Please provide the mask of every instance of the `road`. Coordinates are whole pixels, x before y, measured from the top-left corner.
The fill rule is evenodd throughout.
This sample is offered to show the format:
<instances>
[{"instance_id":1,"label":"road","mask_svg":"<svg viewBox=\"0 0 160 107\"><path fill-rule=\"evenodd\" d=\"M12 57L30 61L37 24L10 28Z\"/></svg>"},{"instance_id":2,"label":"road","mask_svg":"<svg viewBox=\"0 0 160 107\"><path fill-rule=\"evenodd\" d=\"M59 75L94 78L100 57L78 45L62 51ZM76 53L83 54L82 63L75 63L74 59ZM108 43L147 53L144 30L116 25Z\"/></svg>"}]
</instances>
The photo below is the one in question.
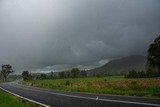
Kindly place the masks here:
<instances>
[{"instance_id":1,"label":"road","mask_svg":"<svg viewBox=\"0 0 160 107\"><path fill-rule=\"evenodd\" d=\"M0 84L0 87L1 89L18 96L22 98L26 99L30 101L38 103L44 106L57 107L160 107L160 99L154 98L148 98L136 97L122 96L110 95L94 94L75 92L70 92L55 90L46 89L33 87L21 85L15 82L8 82L10 83L6 83Z\"/></svg>"}]
</instances>

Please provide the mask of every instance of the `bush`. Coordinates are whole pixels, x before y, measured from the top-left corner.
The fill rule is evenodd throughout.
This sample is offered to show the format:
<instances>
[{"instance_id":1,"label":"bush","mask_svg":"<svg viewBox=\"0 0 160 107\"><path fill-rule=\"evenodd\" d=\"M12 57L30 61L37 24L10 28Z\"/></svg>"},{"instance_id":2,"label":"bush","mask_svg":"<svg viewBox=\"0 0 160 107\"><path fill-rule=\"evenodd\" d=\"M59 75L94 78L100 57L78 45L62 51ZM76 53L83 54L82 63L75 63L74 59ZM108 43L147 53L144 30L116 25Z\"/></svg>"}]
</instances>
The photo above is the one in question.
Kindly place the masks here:
<instances>
[{"instance_id":1,"label":"bush","mask_svg":"<svg viewBox=\"0 0 160 107\"><path fill-rule=\"evenodd\" d=\"M127 75L124 77L129 78L138 78L138 74L137 71L133 70L132 70L130 71L129 71Z\"/></svg>"},{"instance_id":2,"label":"bush","mask_svg":"<svg viewBox=\"0 0 160 107\"><path fill-rule=\"evenodd\" d=\"M138 72L137 73L138 78L145 78L146 76L146 74L143 70Z\"/></svg>"},{"instance_id":3,"label":"bush","mask_svg":"<svg viewBox=\"0 0 160 107\"><path fill-rule=\"evenodd\" d=\"M70 84L70 82L68 81L66 81L66 86L69 86Z\"/></svg>"},{"instance_id":4,"label":"bush","mask_svg":"<svg viewBox=\"0 0 160 107\"><path fill-rule=\"evenodd\" d=\"M158 72L155 68L151 67L149 67L146 71L146 76L149 77L156 77L160 76Z\"/></svg>"}]
</instances>

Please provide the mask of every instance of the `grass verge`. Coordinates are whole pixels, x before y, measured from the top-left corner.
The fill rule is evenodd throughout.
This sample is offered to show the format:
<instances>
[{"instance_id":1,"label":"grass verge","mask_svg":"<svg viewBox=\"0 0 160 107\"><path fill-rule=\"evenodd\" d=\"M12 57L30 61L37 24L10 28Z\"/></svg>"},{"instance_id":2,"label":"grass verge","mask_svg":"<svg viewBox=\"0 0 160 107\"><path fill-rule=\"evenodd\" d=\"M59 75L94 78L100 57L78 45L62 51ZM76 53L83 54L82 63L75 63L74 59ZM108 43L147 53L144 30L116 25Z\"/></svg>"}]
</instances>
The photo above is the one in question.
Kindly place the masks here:
<instances>
[{"instance_id":1,"label":"grass verge","mask_svg":"<svg viewBox=\"0 0 160 107\"><path fill-rule=\"evenodd\" d=\"M37 105L33 103L26 101L15 96L9 94L0 90L0 107L43 107L38 105Z\"/></svg>"},{"instance_id":2,"label":"grass verge","mask_svg":"<svg viewBox=\"0 0 160 107\"><path fill-rule=\"evenodd\" d=\"M110 77L106 77L96 78L97 77L90 78L86 78L68 79L63 79L47 80L43 80L25 81L20 82L23 84L33 85L32 86L45 88L61 90L78 92L82 92L97 93L104 94L123 95L136 96L155 97L160 97L160 78L147 78L131 79L127 79L120 76L114 76Z\"/></svg>"}]
</instances>

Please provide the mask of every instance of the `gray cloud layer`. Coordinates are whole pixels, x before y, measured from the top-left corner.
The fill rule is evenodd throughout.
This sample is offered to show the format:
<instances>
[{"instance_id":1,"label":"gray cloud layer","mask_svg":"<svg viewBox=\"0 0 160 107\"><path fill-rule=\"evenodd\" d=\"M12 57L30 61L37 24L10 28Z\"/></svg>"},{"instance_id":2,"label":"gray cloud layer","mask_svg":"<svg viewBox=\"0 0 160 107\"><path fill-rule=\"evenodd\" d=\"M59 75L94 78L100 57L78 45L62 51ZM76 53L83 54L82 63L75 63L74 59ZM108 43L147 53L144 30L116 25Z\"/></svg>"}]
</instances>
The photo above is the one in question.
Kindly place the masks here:
<instances>
[{"instance_id":1,"label":"gray cloud layer","mask_svg":"<svg viewBox=\"0 0 160 107\"><path fill-rule=\"evenodd\" d=\"M91 67L93 66L100 65L103 60L126 56L134 54L145 54L149 44L160 32L160 0L0 0L0 64L6 63L10 63L14 66L16 70L28 69L30 70L46 68L56 68L61 65L76 66L87 66Z\"/></svg>"}]
</instances>

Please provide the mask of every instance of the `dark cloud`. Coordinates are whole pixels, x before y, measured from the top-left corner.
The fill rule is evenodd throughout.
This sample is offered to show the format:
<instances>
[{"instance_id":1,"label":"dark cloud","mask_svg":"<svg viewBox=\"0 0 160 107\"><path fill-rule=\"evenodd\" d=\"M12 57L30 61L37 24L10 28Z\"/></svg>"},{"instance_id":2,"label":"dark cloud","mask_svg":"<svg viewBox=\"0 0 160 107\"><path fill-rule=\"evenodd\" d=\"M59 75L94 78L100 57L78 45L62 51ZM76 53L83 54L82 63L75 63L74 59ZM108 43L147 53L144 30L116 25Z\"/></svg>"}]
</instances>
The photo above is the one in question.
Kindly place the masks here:
<instances>
[{"instance_id":1,"label":"dark cloud","mask_svg":"<svg viewBox=\"0 0 160 107\"><path fill-rule=\"evenodd\" d=\"M102 65L104 62L114 58L126 56L134 54L145 54L148 46L158 34L160 34L159 27L160 29L160 11L160 4L159 0L89 0L21 0L0 0L0 50L1 48L0 57L0 63L10 63L19 71L24 69L35 70L44 70L42 71L57 69L57 70L70 68L76 66L83 68L91 68L95 66Z\"/></svg>"}]
</instances>

